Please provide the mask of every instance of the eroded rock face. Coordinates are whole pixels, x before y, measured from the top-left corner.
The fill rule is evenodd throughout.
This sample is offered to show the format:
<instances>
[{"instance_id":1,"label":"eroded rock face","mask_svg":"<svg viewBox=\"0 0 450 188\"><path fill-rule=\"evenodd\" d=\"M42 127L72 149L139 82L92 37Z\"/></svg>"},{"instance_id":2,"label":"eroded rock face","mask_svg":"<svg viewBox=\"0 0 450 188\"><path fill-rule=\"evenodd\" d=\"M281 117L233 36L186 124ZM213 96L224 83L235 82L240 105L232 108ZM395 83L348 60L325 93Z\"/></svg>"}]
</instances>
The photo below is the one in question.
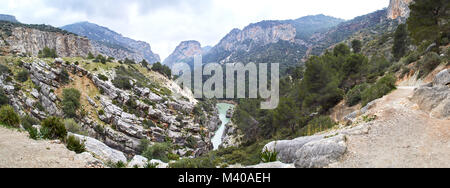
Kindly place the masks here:
<instances>
[{"instance_id":1,"label":"eroded rock face","mask_svg":"<svg viewBox=\"0 0 450 188\"><path fill-rule=\"evenodd\" d=\"M167 66L171 67L177 63L181 63L188 60L190 59L188 58L192 58L197 55L201 55L203 54L203 50L200 43L197 41L183 41L178 45L173 53L164 60L163 64L167 65Z\"/></svg>"},{"instance_id":2,"label":"eroded rock face","mask_svg":"<svg viewBox=\"0 0 450 188\"><path fill-rule=\"evenodd\" d=\"M393 19L398 19L396 18L401 17L405 18L409 17L410 12L409 5L414 0L390 0L390 4L388 8L388 18Z\"/></svg>"},{"instance_id":3,"label":"eroded rock face","mask_svg":"<svg viewBox=\"0 0 450 188\"><path fill-rule=\"evenodd\" d=\"M56 49L57 55L64 57L86 57L89 52L96 52L87 38L59 33L53 32L40 31L40 30L22 27L15 27L12 32L12 36L5 39L9 44L10 50L17 53L28 54L35 56L37 56L39 51L43 49L44 47L48 47L52 49Z\"/></svg>"}]
</instances>

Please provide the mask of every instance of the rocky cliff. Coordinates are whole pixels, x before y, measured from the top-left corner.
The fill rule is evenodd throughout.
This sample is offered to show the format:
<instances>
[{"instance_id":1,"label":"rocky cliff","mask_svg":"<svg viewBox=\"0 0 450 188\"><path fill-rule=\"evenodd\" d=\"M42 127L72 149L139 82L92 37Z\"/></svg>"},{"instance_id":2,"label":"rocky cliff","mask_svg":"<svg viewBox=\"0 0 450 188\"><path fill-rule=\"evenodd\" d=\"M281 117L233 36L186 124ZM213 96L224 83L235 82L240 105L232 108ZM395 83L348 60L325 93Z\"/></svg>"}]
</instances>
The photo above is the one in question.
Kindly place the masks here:
<instances>
[{"instance_id":1,"label":"rocky cliff","mask_svg":"<svg viewBox=\"0 0 450 188\"><path fill-rule=\"evenodd\" d=\"M139 62L145 59L147 62L152 63L161 62L159 55L152 53L151 46L147 43L142 41L138 41L125 37L120 34L109 29L92 23L86 22L81 22L61 27L65 30L77 34L81 36L85 36L91 40L96 51L102 54L119 59L126 59L124 58L132 59Z\"/></svg>"},{"instance_id":2,"label":"rocky cliff","mask_svg":"<svg viewBox=\"0 0 450 188\"><path fill-rule=\"evenodd\" d=\"M0 14L0 19L1 21L5 21L17 23L19 22L16 18L15 16L10 15Z\"/></svg>"},{"instance_id":3,"label":"rocky cliff","mask_svg":"<svg viewBox=\"0 0 450 188\"><path fill-rule=\"evenodd\" d=\"M33 56L37 56L39 51L46 47L48 47L52 49L56 49L57 54L62 57L86 57L89 52L96 52L88 39L86 38L70 34L55 32L44 31L32 28L24 27L13 27L11 33L11 35L5 38L2 47L6 51L18 54L28 54Z\"/></svg>"},{"instance_id":4,"label":"rocky cliff","mask_svg":"<svg viewBox=\"0 0 450 188\"><path fill-rule=\"evenodd\" d=\"M404 18L409 17L410 12L409 5L414 0L390 0L390 2L387 13L388 18L392 19L396 19L399 17L400 17Z\"/></svg>"},{"instance_id":5,"label":"rocky cliff","mask_svg":"<svg viewBox=\"0 0 450 188\"><path fill-rule=\"evenodd\" d=\"M188 61L192 58L197 55L201 55L204 53L204 49L202 48L200 43L197 41L182 41L176 48L173 53L164 60L163 64L164 64L170 67L177 63L187 62Z\"/></svg>"}]
</instances>

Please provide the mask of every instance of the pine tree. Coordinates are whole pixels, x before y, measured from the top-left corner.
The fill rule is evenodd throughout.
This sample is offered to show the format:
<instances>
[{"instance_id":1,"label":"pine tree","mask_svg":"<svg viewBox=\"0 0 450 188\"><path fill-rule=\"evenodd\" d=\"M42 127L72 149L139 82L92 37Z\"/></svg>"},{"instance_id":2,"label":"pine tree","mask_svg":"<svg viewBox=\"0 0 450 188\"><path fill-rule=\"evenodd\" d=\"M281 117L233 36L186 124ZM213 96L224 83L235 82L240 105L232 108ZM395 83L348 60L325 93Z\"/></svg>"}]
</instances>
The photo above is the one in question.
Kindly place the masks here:
<instances>
[{"instance_id":1,"label":"pine tree","mask_svg":"<svg viewBox=\"0 0 450 188\"><path fill-rule=\"evenodd\" d=\"M421 42L426 40L434 42L439 46L441 43L441 38L450 33L450 26L449 22L450 16L449 12L450 4L447 0L415 0L410 6L411 11L410 16L407 22L410 33L412 38L416 44L420 44Z\"/></svg>"},{"instance_id":2,"label":"pine tree","mask_svg":"<svg viewBox=\"0 0 450 188\"><path fill-rule=\"evenodd\" d=\"M356 39L352 41L352 48L354 53L360 53L362 48L362 42L360 40L356 40Z\"/></svg>"},{"instance_id":3,"label":"pine tree","mask_svg":"<svg viewBox=\"0 0 450 188\"><path fill-rule=\"evenodd\" d=\"M408 38L407 28L405 24L400 24L402 25L399 25L395 33L394 38L394 44L392 50L394 57L397 61L405 55L407 51L407 36Z\"/></svg>"}]
</instances>

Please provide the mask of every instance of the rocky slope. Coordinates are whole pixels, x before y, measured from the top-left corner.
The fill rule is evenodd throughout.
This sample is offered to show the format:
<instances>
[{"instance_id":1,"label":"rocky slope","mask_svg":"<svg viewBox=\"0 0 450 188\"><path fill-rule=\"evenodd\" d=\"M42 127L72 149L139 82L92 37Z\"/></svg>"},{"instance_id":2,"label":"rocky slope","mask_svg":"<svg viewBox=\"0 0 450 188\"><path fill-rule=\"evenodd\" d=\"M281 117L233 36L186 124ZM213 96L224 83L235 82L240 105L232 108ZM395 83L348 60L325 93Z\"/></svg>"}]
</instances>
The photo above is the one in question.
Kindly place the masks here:
<instances>
[{"instance_id":1,"label":"rocky slope","mask_svg":"<svg viewBox=\"0 0 450 188\"><path fill-rule=\"evenodd\" d=\"M197 41L184 41L179 44L171 55L166 58L163 62L163 64L168 66L171 67L177 63L189 62L194 56L198 55L202 55L205 51L201 46L201 44Z\"/></svg>"},{"instance_id":2,"label":"rocky slope","mask_svg":"<svg viewBox=\"0 0 450 188\"><path fill-rule=\"evenodd\" d=\"M85 36L91 40L96 51L107 56L122 60L126 58L135 60L135 61L139 62L144 59L151 64L161 61L159 55L153 53L149 44L142 41L138 41L125 37L120 34L109 29L92 23L86 22L82 22L60 27L63 29L81 36Z\"/></svg>"},{"instance_id":3,"label":"rocky slope","mask_svg":"<svg viewBox=\"0 0 450 188\"><path fill-rule=\"evenodd\" d=\"M215 112L204 112L205 116L200 122L197 116L192 113L197 102L188 91L182 90L171 81L157 73L149 71L139 65L128 65L128 71L136 71L132 75L144 75L151 85L137 84L138 80L130 78L133 87L129 90L118 89L111 82L118 73L117 67L124 66L117 63L111 63L107 66L96 64L88 60L67 58L51 61L35 58L3 57L2 64L13 70L11 74L2 74L0 78L0 86L10 100L10 105L21 115L29 115L41 120L51 116L64 117L61 102L62 98L61 93L64 88L77 88L81 93L81 102L84 114L78 116L76 120L86 134L85 136L76 135L85 141L87 151L93 154L104 162L116 162L121 161L125 162L141 152L139 147L143 140L148 140L151 144L167 142L173 144L174 148L171 152L181 157L189 157L202 155L212 149L211 138L220 120ZM16 70L26 69L30 74L30 80L23 84L13 79ZM70 84L64 84L60 81L63 70L70 72ZM100 73L108 76L108 82L97 78ZM63 63L72 62L76 60L80 65ZM17 64L7 62L22 62ZM127 106L134 103L133 107Z\"/></svg>"}]
</instances>

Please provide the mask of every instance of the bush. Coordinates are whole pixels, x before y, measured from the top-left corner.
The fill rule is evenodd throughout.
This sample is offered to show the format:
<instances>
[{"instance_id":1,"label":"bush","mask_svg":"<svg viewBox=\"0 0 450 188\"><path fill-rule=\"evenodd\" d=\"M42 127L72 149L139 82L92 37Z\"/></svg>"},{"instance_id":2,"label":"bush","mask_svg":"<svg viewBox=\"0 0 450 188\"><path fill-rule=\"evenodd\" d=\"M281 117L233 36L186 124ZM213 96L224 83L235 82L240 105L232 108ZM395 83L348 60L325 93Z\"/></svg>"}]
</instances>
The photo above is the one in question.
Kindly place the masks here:
<instances>
[{"instance_id":1,"label":"bush","mask_svg":"<svg viewBox=\"0 0 450 188\"><path fill-rule=\"evenodd\" d=\"M27 130L31 129L33 125L39 125L40 123L41 122L37 119L27 115L22 117L21 116L21 121L22 127L26 130Z\"/></svg>"},{"instance_id":2,"label":"bush","mask_svg":"<svg viewBox=\"0 0 450 188\"><path fill-rule=\"evenodd\" d=\"M85 146L85 144L79 140L79 139L72 135L68 137L67 142L67 148L71 151L73 151L77 153L78 154L82 153L86 151Z\"/></svg>"},{"instance_id":3,"label":"bush","mask_svg":"<svg viewBox=\"0 0 450 188\"><path fill-rule=\"evenodd\" d=\"M76 89L72 89L64 89L63 92L62 109L66 116L70 118L72 118L76 117L76 112L81 105L80 102L81 93Z\"/></svg>"},{"instance_id":4,"label":"bush","mask_svg":"<svg viewBox=\"0 0 450 188\"><path fill-rule=\"evenodd\" d=\"M396 89L395 82L396 82L396 78L391 74L389 74L379 80L373 85L366 89L362 94L362 105L365 106L370 102L377 99L382 97L387 94Z\"/></svg>"},{"instance_id":5,"label":"bush","mask_svg":"<svg viewBox=\"0 0 450 188\"><path fill-rule=\"evenodd\" d=\"M122 89L129 90L133 87L132 86L129 81L130 80L129 78L124 76L118 75L112 82L114 86L117 86L115 87Z\"/></svg>"},{"instance_id":6,"label":"bush","mask_svg":"<svg viewBox=\"0 0 450 188\"><path fill-rule=\"evenodd\" d=\"M433 52L429 52L431 53L427 53L418 65L419 67L420 72L419 73L419 78L425 77L426 76L434 70L441 62L440 56L437 53Z\"/></svg>"},{"instance_id":7,"label":"bush","mask_svg":"<svg viewBox=\"0 0 450 188\"><path fill-rule=\"evenodd\" d=\"M268 163L277 161L278 152L274 151L270 151L266 148L264 152L261 153L261 161L264 163Z\"/></svg>"},{"instance_id":8,"label":"bush","mask_svg":"<svg viewBox=\"0 0 450 188\"><path fill-rule=\"evenodd\" d=\"M98 77L100 80L107 81L109 80L109 78L102 74L98 74Z\"/></svg>"},{"instance_id":9,"label":"bush","mask_svg":"<svg viewBox=\"0 0 450 188\"><path fill-rule=\"evenodd\" d=\"M161 73L161 74L167 76L170 80L172 76L172 74L171 69L167 66L166 65L162 65L162 64L158 62L154 64L151 69L153 71Z\"/></svg>"},{"instance_id":10,"label":"bush","mask_svg":"<svg viewBox=\"0 0 450 188\"><path fill-rule=\"evenodd\" d=\"M143 123L143 127L146 129L148 129L152 127L156 127L156 126L153 121L149 120L144 120Z\"/></svg>"},{"instance_id":11,"label":"bush","mask_svg":"<svg viewBox=\"0 0 450 188\"><path fill-rule=\"evenodd\" d=\"M26 82L28 80L29 76L29 72L25 70L21 71L17 74L16 79L21 82Z\"/></svg>"},{"instance_id":12,"label":"bush","mask_svg":"<svg viewBox=\"0 0 450 188\"><path fill-rule=\"evenodd\" d=\"M99 115L101 116L105 114L104 110L99 110L98 112L98 116Z\"/></svg>"},{"instance_id":13,"label":"bush","mask_svg":"<svg viewBox=\"0 0 450 188\"><path fill-rule=\"evenodd\" d=\"M142 153L145 149L149 147L150 143L150 141L146 139L141 139L140 142L139 146L138 144L138 149L139 153L143 154Z\"/></svg>"},{"instance_id":14,"label":"bush","mask_svg":"<svg viewBox=\"0 0 450 188\"><path fill-rule=\"evenodd\" d=\"M169 162L168 154L171 148L171 145L168 143L157 143L153 145L146 148L142 154L142 156L146 157L148 159L158 159L164 162Z\"/></svg>"},{"instance_id":15,"label":"bush","mask_svg":"<svg viewBox=\"0 0 450 188\"><path fill-rule=\"evenodd\" d=\"M2 88L0 88L0 106L7 105L9 103L9 99Z\"/></svg>"},{"instance_id":16,"label":"bush","mask_svg":"<svg viewBox=\"0 0 450 188\"><path fill-rule=\"evenodd\" d=\"M39 51L38 53L38 57L41 58L57 58L58 56L56 50L57 49L51 49L47 47L43 48L45 49Z\"/></svg>"},{"instance_id":17,"label":"bush","mask_svg":"<svg viewBox=\"0 0 450 188\"><path fill-rule=\"evenodd\" d=\"M63 68L60 75L59 79L61 83L65 84L69 83L70 77L70 75L69 74L65 68Z\"/></svg>"},{"instance_id":18,"label":"bush","mask_svg":"<svg viewBox=\"0 0 450 188\"><path fill-rule=\"evenodd\" d=\"M67 131L63 122L62 119L55 117L49 117L42 122L42 127L41 132L44 136L44 138L49 139L62 139L66 138L67 134Z\"/></svg>"},{"instance_id":19,"label":"bush","mask_svg":"<svg viewBox=\"0 0 450 188\"><path fill-rule=\"evenodd\" d=\"M76 123L74 119L65 119L64 122L65 127L67 131L73 133L83 135L85 135L85 132L83 132L82 127L78 124Z\"/></svg>"},{"instance_id":20,"label":"bush","mask_svg":"<svg viewBox=\"0 0 450 188\"><path fill-rule=\"evenodd\" d=\"M0 75L9 74L11 74L11 71L7 66L0 64Z\"/></svg>"},{"instance_id":21,"label":"bush","mask_svg":"<svg viewBox=\"0 0 450 188\"><path fill-rule=\"evenodd\" d=\"M3 105L0 109L0 123L6 126L15 127L17 127L18 128L20 124L20 120L19 117L12 107L8 105L4 106Z\"/></svg>"},{"instance_id":22,"label":"bush","mask_svg":"<svg viewBox=\"0 0 450 188\"><path fill-rule=\"evenodd\" d=\"M418 52L412 52L411 54L407 56L404 63L406 64L404 65L408 65L420 59L420 56Z\"/></svg>"},{"instance_id":23,"label":"bush","mask_svg":"<svg viewBox=\"0 0 450 188\"><path fill-rule=\"evenodd\" d=\"M353 106L359 103L361 100L362 99L361 94L366 88L367 90L368 84L361 84L356 86L347 93L345 97L346 103L349 106Z\"/></svg>"}]
</instances>

